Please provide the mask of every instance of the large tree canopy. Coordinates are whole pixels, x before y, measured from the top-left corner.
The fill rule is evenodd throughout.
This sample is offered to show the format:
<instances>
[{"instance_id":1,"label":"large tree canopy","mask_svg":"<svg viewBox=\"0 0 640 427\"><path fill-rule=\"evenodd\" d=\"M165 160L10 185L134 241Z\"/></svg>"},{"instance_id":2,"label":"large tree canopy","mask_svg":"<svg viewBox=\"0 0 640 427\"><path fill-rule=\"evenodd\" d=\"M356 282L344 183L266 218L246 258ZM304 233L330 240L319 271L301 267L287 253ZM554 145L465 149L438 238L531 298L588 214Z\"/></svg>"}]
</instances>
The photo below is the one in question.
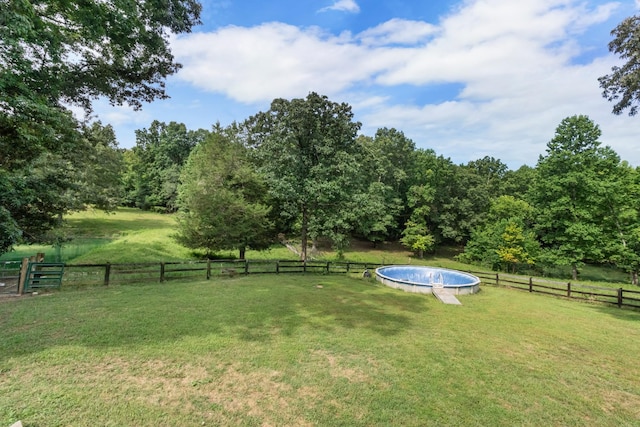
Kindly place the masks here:
<instances>
[{"instance_id":1,"label":"large tree canopy","mask_svg":"<svg viewBox=\"0 0 640 427\"><path fill-rule=\"evenodd\" d=\"M155 0L136 2L125 0L72 2L65 0L28 1L24 0L0 0L0 147L5 154L1 166L19 164L45 150L55 149L60 143L60 133L67 129L73 129L73 119L64 106L77 105L90 112L92 99L103 96L115 104L127 103L138 109L142 102L167 97L164 88L164 78L180 69L169 50L168 33L188 32L199 21L200 5L194 0Z\"/></svg>"},{"instance_id":2,"label":"large tree canopy","mask_svg":"<svg viewBox=\"0 0 640 427\"><path fill-rule=\"evenodd\" d=\"M620 160L617 154L609 147L602 147L599 138L601 134L599 127L586 116L573 116L564 119L558 127L555 136L547 145L547 155L539 157L537 179L532 189L531 196L534 207L537 211L536 219L538 232L549 261L556 265L572 265L574 280L577 276L578 267L586 261L602 261L606 255L606 248L604 244L610 236L607 219L610 211L608 194L614 189Z\"/></svg>"},{"instance_id":3,"label":"large tree canopy","mask_svg":"<svg viewBox=\"0 0 640 427\"><path fill-rule=\"evenodd\" d=\"M600 85L603 90L603 96L610 101L614 101L613 114L620 114L627 109L630 116L637 114L640 103L640 16L632 16L622 21L612 32L614 38L609 44L609 50L618 55L626 62L621 66L613 66L611 74L599 78Z\"/></svg>"},{"instance_id":4,"label":"large tree canopy","mask_svg":"<svg viewBox=\"0 0 640 427\"><path fill-rule=\"evenodd\" d=\"M351 229L353 220L352 203L358 181L359 147L355 138L361 124L353 121L353 114L348 104L332 102L326 97L311 92L306 99L277 99L272 102L270 110L259 113L248 120L247 124L261 170L266 178L273 197L280 205L284 214L300 224L302 247L302 258L306 260L308 235L313 238L325 236L340 244Z\"/></svg>"},{"instance_id":5,"label":"large tree canopy","mask_svg":"<svg viewBox=\"0 0 640 427\"><path fill-rule=\"evenodd\" d=\"M23 232L28 228L42 231L54 225L54 218L69 208L69 191L74 184L67 176L83 167L74 154L81 150L86 141L82 138L80 125L70 112L69 106L79 106L88 114L94 99L105 96L112 104L128 104L138 109L143 102L167 97L163 80L181 67L174 60L169 47L169 34L189 31L199 21L200 5L196 0L148 0L144 1L114 0L107 1L95 0L78 1L58 0L0 0L0 169L0 185L9 188L3 194L0 227L10 230L12 236L38 238L37 234Z\"/></svg>"},{"instance_id":6,"label":"large tree canopy","mask_svg":"<svg viewBox=\"0 0 640 427\"><path fill-rule=\"evenodd\" d=\"M143 1L113 0L109 1L89 0L79 2L64 0L2 0L0 10L0 62L2 66L0 80L3 84L3 104L11 98L33 99L34 94L39 94L49 101L76 104L90 110L92 98L106 95L115 104L127 103L140 108L141 102L166 97L163 79L179 70L169 49L168 38L170 33L188 32L199 21L200 5L196 0L149 0Z\"/></svg>"}]
</instances>

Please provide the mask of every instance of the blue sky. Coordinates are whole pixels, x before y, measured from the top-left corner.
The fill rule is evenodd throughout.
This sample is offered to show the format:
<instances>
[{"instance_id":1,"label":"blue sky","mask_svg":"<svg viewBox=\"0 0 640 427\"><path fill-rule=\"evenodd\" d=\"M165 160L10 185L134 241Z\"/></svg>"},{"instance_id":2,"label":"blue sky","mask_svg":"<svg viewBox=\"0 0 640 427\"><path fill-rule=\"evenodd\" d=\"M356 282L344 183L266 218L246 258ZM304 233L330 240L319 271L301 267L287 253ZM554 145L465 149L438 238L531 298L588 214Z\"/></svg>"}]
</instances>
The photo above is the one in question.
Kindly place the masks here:
<instances>
[{"instance_id":1,"label":"blue sky","mask_svg":"<svg viewBox=\"0 0 640 427\"><path fill-rule=\"evenodd\" d=\"M114 126L121 148L135 145L135 130L148 127L153 120L184 122L189 129L210 128L216 122L226 125L267 109L274 98L304 98L311 90L327 96L333 101L350 103L364 135L373 135L379 127L393 127L403 132L421 148L430 148L460 164L486 156L497 157L514 169L524 164L534 166L563 118L585 113L601 127L603 142L632 164L640 167L640 145L637 140L640 118L611 115L611 104L602 98L597 78L609 72L612 66L621 63L607 51L611 31L623 18L640 12L640 0L611 2L591 0L474 0L450 1L357 0L221 0L203 0L202 24L190 34L171 37L172 51L184 68L166 82L171 99L146 104L141 112L97 102L95 108L99 119Z\"/></svg>"}]
</instances>

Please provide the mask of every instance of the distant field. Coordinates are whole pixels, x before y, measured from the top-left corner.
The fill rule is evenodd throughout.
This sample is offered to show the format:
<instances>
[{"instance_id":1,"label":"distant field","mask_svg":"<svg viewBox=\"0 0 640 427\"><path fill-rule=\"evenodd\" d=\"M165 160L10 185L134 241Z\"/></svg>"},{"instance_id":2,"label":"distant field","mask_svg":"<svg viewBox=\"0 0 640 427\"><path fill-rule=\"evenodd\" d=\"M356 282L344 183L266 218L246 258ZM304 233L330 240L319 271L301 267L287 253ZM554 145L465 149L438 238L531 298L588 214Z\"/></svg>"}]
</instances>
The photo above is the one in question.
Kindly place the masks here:
<instances>
[{"instance_id":1,"label":"distant field","mask_svg":"<svg viewBox=\"0 0 640 427\"><path fill-rule=\"evenodd\" d=\"M175 216L143 211L131 208L120 208L113 213L92 210L71 214L66 219L65 235L70 239L58 250L50 245L18 245L15 251L2 255L0 260L18 260L41 252L46 253L46 260L79 263L119 263L172 261L193 259L199 255L176 243L172 237L176 232ZM411 254L397 245L384 245L375 250L367 244L356 244L352 250L348 250L345 255L355 262L360 261L398 263L412 263ZM297 259L297 256L282 245L275 245L271 249L264 251L247 251L246 257L253 259ZM316 256L323 259L337 257L329 248L323 247ZM217 254L218 257L235 258L238 254L234 251L224 251Z\"/></svg>"},{"instance_id":2,"label":"distant field","mask_svg":"<svg viewBox=\"0 0 640 427\"><path fill-rule=\"evenodd\" d=\"M239 277L219 281L103 287L0 302L0 425L8 426L20 419L25 426L199 426L203 425L354 426L394 425L411 426L633 426L640 420L640 365L635 361L640 351L640 313L484 286L480 294L460 297L464 306L445 306L429 296L404 293L367 280L342 276L284 275Z\"/></svg>"},{"instance_id":3,"label":"distant field","mask_svg":"<svg viewBox=\"0 0 640 427\"><path fill-rule=\"evenodd\" d=\"M80 263L117 262L128 262L167 261L189 259L193 257L191 251L177 244L171 237L176 231L175 217L131 208L119 208L114 214L93 210L75 213L66 217L65 235L71 240L64 244L60 251L49 245L22 245L17 247L15 251L3 255L0 259L5 260L20 259L25 256L33 255L38 252L45 252L47 260Z\"/></svg>"}]
</instances>

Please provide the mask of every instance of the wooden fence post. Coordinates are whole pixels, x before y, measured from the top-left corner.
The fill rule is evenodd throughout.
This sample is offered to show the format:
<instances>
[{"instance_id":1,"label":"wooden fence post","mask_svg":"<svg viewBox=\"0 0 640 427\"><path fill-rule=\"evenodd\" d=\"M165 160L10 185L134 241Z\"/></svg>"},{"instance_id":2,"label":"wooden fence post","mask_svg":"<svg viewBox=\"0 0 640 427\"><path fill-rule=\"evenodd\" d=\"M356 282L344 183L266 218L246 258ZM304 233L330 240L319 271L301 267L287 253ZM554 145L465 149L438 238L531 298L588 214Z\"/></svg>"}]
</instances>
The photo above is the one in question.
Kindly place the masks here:
<instances>
[{"instance_id":1,"label":"wooden fence post","mask_svg":"<svg viewBox=\"0 0 640 427\"><path fill-rule=\"evenodd\" d=\"M162 262L160 264L160 281L161 283L165 281L165 264L166 263Z\"/></svg>"},{"instance_id":2,"label":"wooden fence post","mask_svg":"<svg viewBox=\"0 0 640 427\"><path fill-rule=\"evenodd\" d=\"M326 268L326 273L329 274L330 272L330 261L327 261Z\"/></svg>"},{"instance_id":3,"label":"wooden fence post","mask_svg":"<svg viewBox=\"0 0 640 427\"><path fill-rule=\"evenodd\" d=\"M211 277L211 260L209 259L207 259L206 277L206 278L208 281Z\"/></svg>"},{"instance_id":4,"label":"wooden fence post","mask_svg":"<svg viewBox=\"0 0 640 427\"><path fill-rule=\"evenodd\" d=\"M244 274L249 274L249 262L246 258L244 261L245 266L244 264Z\"/></svg>"},{"instance_id":5,"label":"wooden fence post","mask_svg":"<svg viewBox=\"0 0 640 427\"><path fill-rule=\"evenodd\" d=\"M280 263L278 259L276 262L276 274L279 274L280 272L280 268L279 270Z\"/></svg>"},{"instance_id":6,"label":"wooden fence post","mask_svg":"<svg viewBox=\"0 0 640 427\"><path fill-rule=\"evenodd\" d=\"M496 285L499 285L499 275L500 274L496 273L496 277L495 279Z\"/></svg>"},{"instance_id":7,"label":"wooden fence post","mask_svg":"<svg viewBox=\"0 0 640 427\"><path fill-rule=\"evenodd\" d=\"M109 263L108 262L105 266L104 285L107 286L109 285L110 276L111 264Z\"/></svg>"},{"instance_id":8,"label":"wooden fence post","mask_svg":"<svg viewBox=\"0 0 640 427\"><path fill-rule=\"evenodd\" d=\"M533 280L531 276L529 279L529 291L530 293L533 292Z\"/></svg>"},{"instance_id":9,"label":"wooden fence post","mask_svg":"<svg viewBox=\"0 0 640 427\"><path fill-rule=\"evenodd\" d=\"M571 298L571 282L568 282L567 287L567 297Z\"/></svg>"},{"instance_id":10,"label":"wooden fence post","mask_svg":"<svg viewBox=\"0 0 640 427\"><path fill-rule=\"evenodd\" d=\"M619 288L617 291L617 304L620 309L622 307L623 299L623 288Z\"/></svg>"},{"instance_id":11,"label":"wooden fence post","mask_svg":"<svg viewBox=\"0 0 640 427\"><path fill-rule=\"evenodd\" d=\"M18 288L18 295L22 295L24 291L24 287L25 285L28 267L29 262L29 258L23 258L21 266L20 273Z\"/></svg>"}]
</instances>

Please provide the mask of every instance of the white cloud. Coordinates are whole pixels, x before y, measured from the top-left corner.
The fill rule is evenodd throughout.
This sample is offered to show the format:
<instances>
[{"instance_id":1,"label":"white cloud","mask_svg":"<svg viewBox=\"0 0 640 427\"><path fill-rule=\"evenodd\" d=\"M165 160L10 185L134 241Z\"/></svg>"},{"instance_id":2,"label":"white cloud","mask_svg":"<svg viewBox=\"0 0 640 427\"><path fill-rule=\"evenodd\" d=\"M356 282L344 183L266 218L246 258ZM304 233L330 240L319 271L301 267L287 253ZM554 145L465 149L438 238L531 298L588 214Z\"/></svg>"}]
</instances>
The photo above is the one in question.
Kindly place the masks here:
<instances>
[{"instance_id":1,"label":"white cloud","mask_svg":"<svg viewBox=\"0 0 640 427\"><path fill-rule=\"evenodd\" d=\"M411 45L426 41L430 37L434 35L438 30L437 26L421 21L413 21L395 18L372 28L364 31L356 36L364 45L387 45L400 44Z\"/></svg>"},{"instance_id":2,"label":"white cloud","mask_svg":"<svg viewBox=\"0 0 640 427\"><path fill-rule=\"evenodd\" d=\"M356 82L365 81L385 67L388 62L389 53L384 49L372 52L342 38L326 34L316 28L303 29L282 23L268 23L253 28L227 27L213 33L193 34L173 40L172 47L178 59L184 66L178 77L204 89L225 94L235 100L246 103L255 103L279 97L305 96L309 91L318 91L331 95L347 89Z\"/></svg>"},{"instance_id":3,"label":"white cloud","mask_svg":"<svg viewBox=\"0 0 640 427\"><path fill-rule=\"evenodd\" d=\"M324 12L333 10L338 11L343 11L353 13L357 13L360 11L360 7L358 5L354 0L337 0L333 5L320 9L319 12Z\"/></svg>"},{"instance_id":4,"label":"white cloud","mask_svg":"<svg viewBox=\"0 0 640 427\"><path fill-rule=\"evenodd\" d=\"M612 145L623 158L634 159L640 165L640 152L630 143L634 138L627 122L610 114L611 106L601 96L596 77L607 74L615 60L609 56L584 64L574 64L574 59L583 53L577 37L591 25L607 21L617 5L611 2L589 10L580 0L484 0L467 2L436 23L393 19L356 34L331 35L318 28L301 28L282 23L267 23L254 27L225 27L214 32L185 35L172 40L173 52L184 67L177 77L194 85L244 103L260 103L279 97L304 97L311 90L351 103L367 134L372 134L379 127L395 127L403 131L420 146L429 147L460 162L491 155L517 166L523 163L534 165L562 118L575 114L587 114L603 127L603 142ZM398 100L395 87L414 87L419 91L442 83L460 84L461 90L449 100L436 103ZM350 4L354 2L337 2L333 6Z\"/></svg>"}]
</instances>

